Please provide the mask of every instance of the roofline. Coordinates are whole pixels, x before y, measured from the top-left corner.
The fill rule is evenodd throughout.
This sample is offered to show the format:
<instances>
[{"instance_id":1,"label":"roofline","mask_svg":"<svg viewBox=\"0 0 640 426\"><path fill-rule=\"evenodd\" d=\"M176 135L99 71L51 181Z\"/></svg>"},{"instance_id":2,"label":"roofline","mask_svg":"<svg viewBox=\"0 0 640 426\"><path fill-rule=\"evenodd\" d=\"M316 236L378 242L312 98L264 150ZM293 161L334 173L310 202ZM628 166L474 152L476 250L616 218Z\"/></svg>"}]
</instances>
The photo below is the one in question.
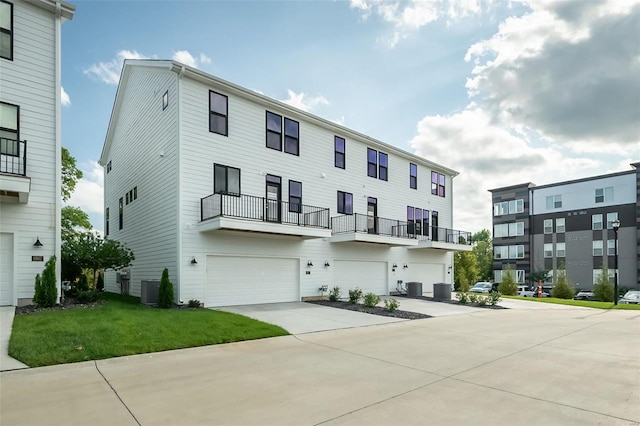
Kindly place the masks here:
<instances>
[{"instance_id":1,"label":"roofline","mask_svg":"<svg viewBox=\"0 0 640 426\"><path fill-rule=\"evenodd\" d=\"M106 159L103 157L112 135L111 127L114 113L119 106L119 96L120 88L126 80L131 67L138 66L165 68L176 73L180 76L185 76L204 83L220 87L228 92L253 101L257 101L264 105L282 110L293 116L299 116L312 123L341 135L348 136L366 143L419 163L425 166L453 177L457 176L459 172L426 159L351 129L310 113L291 106L285 103L217 77L203 71L172 60L147 60L131 59L125 61L121 75L110 121L100 161L101 166Z\"/></svg>"},{"instance_id":2,"label":"roofline","mask_svg":"<svg viewBox=\"0 0 640 426\"><path fill-rule=\"evenodd\" d=\"M77 8L73 5L64 1L58 0L41 0L37 1L29 1L29 3L44 9L51 12L58 13L64 19L70 20L72 19L76 9Z\"/></svg>"},{"instance_id":3,"label":"roofline","mask_svg":"<svg viewBox=\"0 0 640 426\"><path fill-rule=\"evenodd\" d=\"M499 192L511 189L515 189L525 187L527 187L532 190L535 190L566 185L576 183L589 181L631 174L636 174L640 169L640 162L637 162L629 164L634 168L630 170L599 175L564 181L541 185L537 185L531 182L487 190L490 192Z\"/></svg>"}]
</instances>

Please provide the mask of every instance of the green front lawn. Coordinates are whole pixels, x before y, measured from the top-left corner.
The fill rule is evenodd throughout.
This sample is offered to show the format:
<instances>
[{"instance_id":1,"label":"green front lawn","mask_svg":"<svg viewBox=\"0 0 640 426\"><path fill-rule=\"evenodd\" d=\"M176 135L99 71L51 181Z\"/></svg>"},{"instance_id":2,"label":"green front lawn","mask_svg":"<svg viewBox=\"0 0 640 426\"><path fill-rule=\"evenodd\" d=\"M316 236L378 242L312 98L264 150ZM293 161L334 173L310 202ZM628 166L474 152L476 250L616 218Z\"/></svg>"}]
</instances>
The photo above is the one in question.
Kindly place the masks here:
<instances>
[{"instance_id":1,"label":"green front lawn","mask_svg":"<svg viewBox=\"0 0 640 426\"><path fill-rule=\"evenodd\" d=\"M506 298L524 300L535 302L558 304L603 309L639 310L640 310L640 305L626 304L622 304L614 305L613 302L605 302L591 301L567 299L551 298L537 298L514 296L503 296L500 297Z\"/></svg>"},{"instance_id":2,"label":"green front lawn","mask_svg":"<svg viewBox=\"0 0 640 426\"><path fill-rule=\"evenodd\" d=\"M32 367L100 359L184 348L286 335L287 331L277 326L265 323L239 315L206 309L160 309L141 306L138 298L128 298L110 294L106 296L106 301L95 308L47 311L15 316L9 347L9 355Z\"/></svg>"}]
</instances>

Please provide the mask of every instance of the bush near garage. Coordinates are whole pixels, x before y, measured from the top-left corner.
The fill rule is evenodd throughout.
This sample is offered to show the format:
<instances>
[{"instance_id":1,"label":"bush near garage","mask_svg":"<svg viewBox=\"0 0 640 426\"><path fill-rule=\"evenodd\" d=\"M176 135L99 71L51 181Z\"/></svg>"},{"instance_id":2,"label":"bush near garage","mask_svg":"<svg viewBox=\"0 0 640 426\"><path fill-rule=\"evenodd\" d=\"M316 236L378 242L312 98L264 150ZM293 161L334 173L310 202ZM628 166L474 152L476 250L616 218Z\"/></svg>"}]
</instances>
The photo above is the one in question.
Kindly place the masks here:
<instances>
[{"instance_id":1,"label":"bush near garage","mask_svg":"<svg viewBox=\"0 0 640 426\"><path fill-rule=\"evenodd\" d=\"M356 304L360 302L361 299L362 301L363 296L363 292L360 288L356 287L355 289L350 289L349 292L349 302L352 304Z\"/></svg>"},{"instance_id":2,"label":"bush near garage","mask_svg":"<svg viewBox=\"0 0 640 426\"><path fill-rule=\"evenodd\" d=\"M575 295L575 289L566 277L564 273L560 273L557 279L557 281L551 292L551 297L563 299L572 299Z\"/></svg>"},{"instance_id":3,"label":"bush near garage","mask_svg":"<svg viewBox=\"0 0 640 426\"><path fill-rule=\"evenodd\" d=\"M367 293L364 297L364 305L371 308L376 306L380 302L381 298L377 295L373 293L369 292L371 293Z\"/></svg>"},{"instance_id":4,"label":"bush near garage","mask_svg":"<svg viewBox=\"0 0 640 426\"><path fill-rule=\"evenodd\" d=\"M158 307L163 308L172 308L174 301L174 291L172 282L169 279L169 273L167 267L163 271L159 288L158 303Z\"/></svg>"}]
</instances>

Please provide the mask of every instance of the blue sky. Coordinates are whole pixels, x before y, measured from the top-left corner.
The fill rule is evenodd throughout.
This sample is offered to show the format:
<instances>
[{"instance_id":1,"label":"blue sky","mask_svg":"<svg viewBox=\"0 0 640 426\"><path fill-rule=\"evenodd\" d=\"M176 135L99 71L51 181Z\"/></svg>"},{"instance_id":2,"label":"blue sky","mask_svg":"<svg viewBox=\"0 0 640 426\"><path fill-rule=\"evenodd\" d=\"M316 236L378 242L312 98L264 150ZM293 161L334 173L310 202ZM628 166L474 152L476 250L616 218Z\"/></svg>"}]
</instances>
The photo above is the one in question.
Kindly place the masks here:
<instances>
[{"instance_id":1,"label":"blue sky","mask_svg":"<svg viewBox=\"0 0 640 426\"><path fill-rule=\"evenodd\" d=\"M70 202L88 211L95 227L102 231L102 170L97 165L108 124L122 62L125 58L144 57L179 60L225 79L283 101L461 172L454 180L454 228L474 232L491 226L491 201L488 189L530 181L539 184L629 169L629 162L640 161L640 1L522 1L498 2L475 0L406 1L353 0L349 1L75 1L75 18L63 24L63 87L68 100L63 108L63 145L70 150L85 174Z\"/></svg>"}]
</instances>

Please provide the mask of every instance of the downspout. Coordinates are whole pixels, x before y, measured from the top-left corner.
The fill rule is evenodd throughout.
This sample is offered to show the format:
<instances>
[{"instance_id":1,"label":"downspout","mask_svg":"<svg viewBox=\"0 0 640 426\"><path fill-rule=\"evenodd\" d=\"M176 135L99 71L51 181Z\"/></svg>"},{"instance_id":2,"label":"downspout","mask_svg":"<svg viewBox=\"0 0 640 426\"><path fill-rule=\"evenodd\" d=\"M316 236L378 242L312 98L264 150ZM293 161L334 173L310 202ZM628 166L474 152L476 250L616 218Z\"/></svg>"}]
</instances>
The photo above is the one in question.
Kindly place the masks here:
<instances>
[{"instance_id":1,"label":"downspout","mask_svg":"<svg viewBox=\"0 0 640 426\"><path fill-rule=\"evenodd\" d=\"M54 38L55 48L55 129L55 190L54 198L55 200L54 219L54 230L55 234L54 241L54 253L56 257L56 283L58 294L58 301L60 301L61 291L61 246L62 242L61 237L61 187L62 181L61 172L62 168L61 153L61 25L62 21L61 16L61 5L60 1L56 1L56 9L54 18L55 22L55 34Z\"/></svg>"},{"instance_id":2,"label":"downspout","mask_svg":"<svg viewBox=\"0 0 640 426\"><path fill-rule=\"evenodd\" d=\"M176 132L178 141L177 146L177 174L178 178L177 185L177 197L178 201L177 206L177 232L176 236L177 240L177 260L176 271L178 282L176 296L176 302L179 303L182 299L181 293L183 280L181 274L183 253L182 244L183 237L182 210L181 208L182 204L181 196L182 176L181 172L182 168L181 161L181 152L182 148L181 143L181 124L182 120L181 113L181 90L182 80L185 70L184 66L181 66L178 76L176 99L177 116L178 115Z\"/></svg>"}]
</instances>

